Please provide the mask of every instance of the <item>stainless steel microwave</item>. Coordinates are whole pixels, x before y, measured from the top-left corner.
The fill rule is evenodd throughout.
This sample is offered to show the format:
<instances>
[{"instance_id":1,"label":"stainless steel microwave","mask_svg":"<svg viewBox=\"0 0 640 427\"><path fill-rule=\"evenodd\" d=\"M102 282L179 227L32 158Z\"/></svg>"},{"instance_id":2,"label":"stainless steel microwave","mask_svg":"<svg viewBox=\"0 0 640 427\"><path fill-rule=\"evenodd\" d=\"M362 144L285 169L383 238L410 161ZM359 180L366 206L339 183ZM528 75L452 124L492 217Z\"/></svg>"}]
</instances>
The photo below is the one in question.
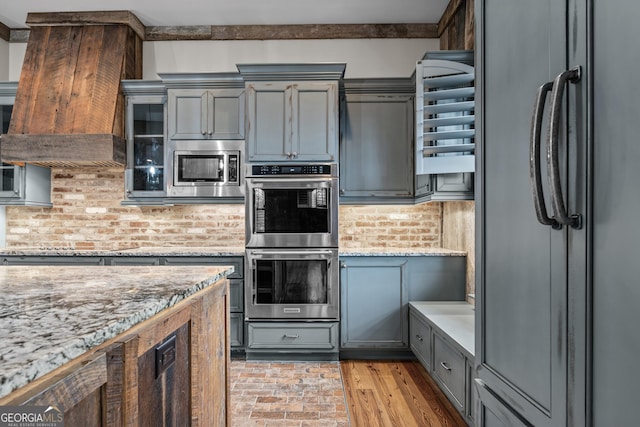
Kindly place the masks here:
<instances>
[{"instance_id":1,"label":"stainless steel microwave","mask_svg":"<svg viewBox=\"0 0 640 427\"><path fill-rule=\"evenodd\" d=\"M172 141L171 145L172 155L172 182L167 192L170 197L242 197L244 193L244 184L242 163L244 159L244 141L235 141L225 140L215 141L208 140L204 141Z\"/></svg>"}]
</instances>

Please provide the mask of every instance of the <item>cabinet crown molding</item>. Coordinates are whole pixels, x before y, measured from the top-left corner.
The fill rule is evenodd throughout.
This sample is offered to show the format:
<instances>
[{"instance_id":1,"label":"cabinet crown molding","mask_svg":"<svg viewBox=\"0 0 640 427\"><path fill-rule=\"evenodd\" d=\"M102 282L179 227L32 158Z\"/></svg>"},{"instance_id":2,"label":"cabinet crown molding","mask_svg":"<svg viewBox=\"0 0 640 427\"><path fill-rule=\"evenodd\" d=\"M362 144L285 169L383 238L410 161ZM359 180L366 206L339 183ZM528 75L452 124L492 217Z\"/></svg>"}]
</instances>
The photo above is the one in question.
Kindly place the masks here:
<instances>
[{"instance_id":1,"label":"cabinet crown molding","mask_svg":"<svg viewBox=\"0 0 640 427\"><path fill-rule=\"evenodd\" d=\"M274 63L272 64L237 64L237 68L245 81L281 81L304 80L342 80L346 67L346 63Z\"/></svg>"}]
</instances>

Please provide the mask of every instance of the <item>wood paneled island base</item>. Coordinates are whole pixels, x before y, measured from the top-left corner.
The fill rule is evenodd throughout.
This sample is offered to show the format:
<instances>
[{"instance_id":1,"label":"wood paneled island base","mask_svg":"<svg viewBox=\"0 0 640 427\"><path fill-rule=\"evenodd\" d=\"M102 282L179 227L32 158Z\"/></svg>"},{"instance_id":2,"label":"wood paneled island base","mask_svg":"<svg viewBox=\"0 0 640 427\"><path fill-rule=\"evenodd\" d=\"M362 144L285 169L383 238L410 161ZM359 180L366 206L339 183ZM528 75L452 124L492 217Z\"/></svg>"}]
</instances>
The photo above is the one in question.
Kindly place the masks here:
<instances>
[{"instance_id":1,"label":"wood paneled island base","mask_svg":"<svg viewBox=\"0 0 640 427\"><path fill-rule=\"evenodd\" d=\"M228 273L233 270L219 267L154 267L168 274L180 270L190 274L197 270L202 272L202 278L219 276L218 280L134 326L102 344L0 399L0 405L59 405L64 412L64 426L114 426L165 425L220 426L229 425L228 391L229 345Z\"/></svg>"}]
</instances>

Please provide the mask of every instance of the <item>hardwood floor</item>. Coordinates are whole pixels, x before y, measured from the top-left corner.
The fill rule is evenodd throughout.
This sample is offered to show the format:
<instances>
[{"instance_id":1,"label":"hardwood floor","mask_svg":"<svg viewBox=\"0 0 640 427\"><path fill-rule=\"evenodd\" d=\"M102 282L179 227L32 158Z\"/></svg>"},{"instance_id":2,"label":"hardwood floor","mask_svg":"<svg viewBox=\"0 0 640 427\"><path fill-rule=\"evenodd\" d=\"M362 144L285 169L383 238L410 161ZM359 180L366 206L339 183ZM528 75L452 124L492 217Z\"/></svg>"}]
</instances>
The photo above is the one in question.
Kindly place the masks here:
<instances>
[{"instance_id":1,"label":"hardwood floor","mask_svg":"<svg viewBox=\"0 0 640 427\"><path fill-rule=\"evenodd\" d=\"M429 376L424 368L416 361L385 361L345 360L340 362L343 383L349 414L351 427L387 427L392 426L415 427L467 427L466 423Z\"/></svg>"}]
</instances>

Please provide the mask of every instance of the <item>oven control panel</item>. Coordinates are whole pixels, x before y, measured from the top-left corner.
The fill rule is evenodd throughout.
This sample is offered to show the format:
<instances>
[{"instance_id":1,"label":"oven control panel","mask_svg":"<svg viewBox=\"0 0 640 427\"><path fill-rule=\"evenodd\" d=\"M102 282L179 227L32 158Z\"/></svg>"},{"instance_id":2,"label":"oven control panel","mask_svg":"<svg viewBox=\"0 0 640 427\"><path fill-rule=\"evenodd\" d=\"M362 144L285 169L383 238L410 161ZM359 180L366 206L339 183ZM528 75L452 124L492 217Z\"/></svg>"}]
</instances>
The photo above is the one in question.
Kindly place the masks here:
<instances>
[{"instance_id":1,"label":"oven control panel","mask_svg":"<svg viewBox=\"0 0 640 427\"><path fill-rule=\"evenodd\" d=\"M254 176L279 175L331 175L332 173L330 164L307 164L301 165L277 164L271 164L267 165L251 165L251 175Z\"/></svg>"}]
</instances>

